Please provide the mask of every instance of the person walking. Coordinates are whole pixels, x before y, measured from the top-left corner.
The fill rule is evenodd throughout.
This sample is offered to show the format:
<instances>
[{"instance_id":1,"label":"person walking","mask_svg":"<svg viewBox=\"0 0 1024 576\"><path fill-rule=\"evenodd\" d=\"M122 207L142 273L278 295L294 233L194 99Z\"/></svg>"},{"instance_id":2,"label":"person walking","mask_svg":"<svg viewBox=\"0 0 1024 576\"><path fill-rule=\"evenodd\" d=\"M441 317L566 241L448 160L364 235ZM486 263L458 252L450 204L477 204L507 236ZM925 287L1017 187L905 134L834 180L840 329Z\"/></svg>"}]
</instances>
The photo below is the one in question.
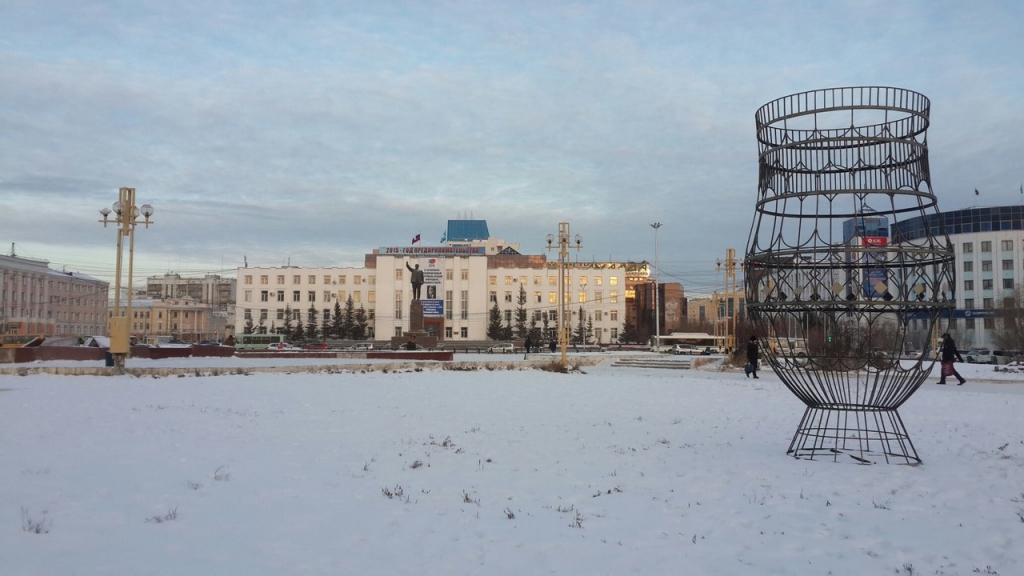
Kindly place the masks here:
<instances>
[{"instance_id":1,"label":"person walking","mask_svg":"<svg viewBox=\"0 0 1024 576\"><path fill-rule=\"evenodd\" d=\"M752 335L749 340L747 345L746 352L748 362L747 369L747 377L749 378L751 374L753 374L753 378L758 379L757 370L759 355L759 349L756 335Z\"/></svg>"},{"instance_id":2,"label":"person walking","mask_svg":"<svg viewBox=\"0 0 1024 576\"><path fill-rule=\"evenodd\" d=\"M528 335L525 340L525 347L524 360L527 359L528 355L531 351L532 346L533 344L531 339Z\"/></svg>"},{"instance_id":3,"label":"person walking","mask_svg":"<svg viewBox=\"0 0 1024 576\"><path fill-rule=\"evenodd\" d=\"M958 351L952 338L947 332L942 335L942 342L940 346L940 355L941 364L940 379L938 384L942 385L946 384L945 380L947 376L954 376L959 380L958 385L963 385L966 381L956 370L954 364L954 360L962 363L963 359Z\"/></svg>"}]
</instances>

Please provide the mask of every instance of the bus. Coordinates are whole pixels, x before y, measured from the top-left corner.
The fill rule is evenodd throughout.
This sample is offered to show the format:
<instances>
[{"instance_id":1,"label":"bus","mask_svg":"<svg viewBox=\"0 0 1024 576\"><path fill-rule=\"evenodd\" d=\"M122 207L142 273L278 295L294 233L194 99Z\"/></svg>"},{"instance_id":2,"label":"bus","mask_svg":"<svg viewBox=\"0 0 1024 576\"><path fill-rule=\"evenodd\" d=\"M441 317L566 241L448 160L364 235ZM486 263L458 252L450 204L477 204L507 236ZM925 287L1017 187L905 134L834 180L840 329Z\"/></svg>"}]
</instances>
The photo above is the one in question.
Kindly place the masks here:
<instances>
[{"instance_id":1,"label":"bus","mask_svg":"<svg viewBox=\"0 0 1024 576\"><path fill-rule=\"evenodd\" d=\"M235 346L236 350L264 350L273 344L283 344L286 340L285 334L235 334Z\"/></svg>"},{"instance_id":2,"label":"bus","mask_svg":"<svg viewBox=\"0 0 1024 576\"><path fill-rule=\"evenodd\" d=\"M7 334L5 335L0 335L0 348L17 348L38 346L45 340L45 336L41 335L17 335Z\"/></svg>"}]
</instances>

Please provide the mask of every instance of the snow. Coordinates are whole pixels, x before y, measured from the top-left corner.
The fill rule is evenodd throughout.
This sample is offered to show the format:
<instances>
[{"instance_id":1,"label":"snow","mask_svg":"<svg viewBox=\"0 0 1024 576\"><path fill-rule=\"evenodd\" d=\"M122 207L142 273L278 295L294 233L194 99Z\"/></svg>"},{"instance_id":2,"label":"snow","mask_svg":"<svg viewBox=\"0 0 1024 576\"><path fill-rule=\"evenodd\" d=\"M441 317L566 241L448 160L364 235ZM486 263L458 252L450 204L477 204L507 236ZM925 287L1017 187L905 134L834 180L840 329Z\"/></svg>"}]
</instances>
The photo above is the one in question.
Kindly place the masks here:
<instances>
[{"instance_id":1,"label":"snow","mask_svg":"<svg viewBox=\"0 0 1024 576\"><path fill-rule=\"evenodd\" d=\"M785 453L804 407L768 370L757 381L729 372L612 367L610 360L569 376L531 369L456 371L425 367L388 372L256 374L197 377L0 376L0 575L115 574L386 574L390 575L679 574L863 575L868 574L1024 574L1024 374L995 373L991 366L956 365L969 384L936 386L932 377L899 412L924 463L919 466L794 459ZM129 366L235 366L233 358L129 360ZM288 362L321 365L324 359L244 360L247 365ZM458 355L457 360L496 360L487 356Z\"/></svg>"}]
</instances>

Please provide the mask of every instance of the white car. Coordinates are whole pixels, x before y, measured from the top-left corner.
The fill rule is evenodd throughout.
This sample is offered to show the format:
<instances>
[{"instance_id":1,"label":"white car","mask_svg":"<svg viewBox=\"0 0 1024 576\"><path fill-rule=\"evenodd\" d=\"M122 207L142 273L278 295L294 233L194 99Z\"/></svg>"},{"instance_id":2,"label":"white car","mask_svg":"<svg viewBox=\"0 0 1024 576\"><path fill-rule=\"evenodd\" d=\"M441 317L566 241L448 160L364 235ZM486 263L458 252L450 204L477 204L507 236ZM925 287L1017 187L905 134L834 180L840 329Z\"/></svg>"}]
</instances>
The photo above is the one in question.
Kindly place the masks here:
<instances>
[{"instance_id":1,"label":"white car","mask_svg":"<svg viewBox=\"0 0 1024 576\"><path fill-rule=\"evenodd\" d=\"M362 342L352 345L348 350L355 351L369 351L374 349L374 345L369 342Z\"/></svg>"},{"instance_id":2,"label":"white car","mask_svg":"<svg viewBox=\"0 0 1024 576\"><path fill-rule=\"evenodd\" d=\"M302 350L302 348L289 343L275 343L267 346L267 350L278 350L287 351Z\"/></svg>"},{"instance_id":3,"label":"white car","mask_svg":"<svg viewBox=\"0 0 1024 576\"><path fill-rule=\"evenodd\" d=\"M510 343L501 343L490 347L487 350L488 353L510 353L514 352L514 344Z\"/></svg>"}]
</instances>

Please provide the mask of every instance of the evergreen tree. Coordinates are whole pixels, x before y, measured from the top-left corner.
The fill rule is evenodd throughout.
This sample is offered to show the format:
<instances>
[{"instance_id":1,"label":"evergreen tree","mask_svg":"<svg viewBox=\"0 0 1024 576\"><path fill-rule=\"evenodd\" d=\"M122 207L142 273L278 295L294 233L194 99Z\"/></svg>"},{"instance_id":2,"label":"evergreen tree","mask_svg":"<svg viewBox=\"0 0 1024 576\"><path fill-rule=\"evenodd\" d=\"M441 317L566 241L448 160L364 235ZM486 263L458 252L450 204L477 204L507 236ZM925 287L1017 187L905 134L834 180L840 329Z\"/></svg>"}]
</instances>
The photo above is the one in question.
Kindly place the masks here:
<instances>
[{"instance_id":1,"label":"evergreen tree","mask_svg":"<svg viewBox=\"0 0 1024 576\"><path fill-rule=\"evenodd\" d=\"M532 342L539 346L541 339L541 333L538 327L538 321L535 315L530 320L530 326L528 330L528 334Z\"/></svg>"},{"instance_id":2,"label":"evergreen tree","mask_svg":"<svg viewBox=\"0 0 1024 576\"><path fill-rule=\"evenodd\" d=\"M579 309L578 322L573 334L570 341L574 344L585 344L585 313L582 305Z\"/></svg>"},{"instance_id":3,"label":"evergreen tree","mask_svg":"<svg viewBox=\"0 0 1024 576\"><path fill-rule=\"evenodd\" d=\"M349 337L353 339L361 340L366 338L367 333L368 321L367 313L362 305L360 305L359 309L355 311L354 318L353 327Z\"/></svg>"},{"instance_id":4,"label":"evergreen tree","mask_svg":"<svg viewBox=\"0 0 1024 576\"><path fill-rule=\"evenodd\" d=\"M243 332L245 334L254 334L254 324L251 316L247 318L246 317Z\"/></svg>"},{"instance_id":5,"label":"evergreen tree","mask_svg":"<svg viewBox=\"0 0 1024 576\"><path fill-rule=\"evenodd\" d=\"M340 300L336 299L333 312L331 331L332 337L342 339L349 337L343 329L343 321L342 310Z\"/></svg>"},{"instance_id":6,"label":"evergreen tree","mask_svg":"<svg viewBox=\"0 0 1024 576\"><path fill-rule=\"evenodd\" d=\"M587 339L592 343L596 344L600 343L600 335L594 337L593 315L588 315L586 325L586 334L588 335Z\"/></svg>"},{"instance_id":7,"label":"evergreen tree","mask_svg":"<svg viewBox=\"0 0 1024 576\"><path fill-rule=\"evenodd\" d=\"M288 304L284 312L284 320L281 332L286 335L287 339L292 339L294 330L293 321L293 312Z\"/></svg>"},{"instance_id":8,"label":"evergreen tree","mask_svg":"<svg viewBox=\"0 0 1024 576\"><path fill-rule=\"evenodd\" d=\"M297 321L293 336L293 341L302 341L305 337L305 333L303 323L301 317Z\"/></svg>"},{"instance_id":9,"label":"evergreen tree","mask_svg":"<svg viewBox=\"0 0 1024 576\"><path fill-rule=\"evenodd\" d=\"M618 339L620 343L636 343L638 336L636 329L636 327L628 322L624 322L622 325L622 329L619 335Z\"/></svg>"},{"instance_id":10,"label":"evergreen tree","mask_svg":"<svg viewBox=\"0 0 1024 576\"><path fill-rule=\"evenodd\" d=\"M325 310L321 323L320 332L320 339L325 340L329 338L332 331L332 319L331 314L329 310Z\"/></svg>"},{"instance_id":11,"label":"evergreen tree","mask_svg":"<svg viewBox=\"0 0 1024 576\"><path fill-rule=\"evenodd\" d=\"M542 312L542 322L543 328L544 338L550 338L550 327L549 323L550 316L549 312Z\"/></svg>"},{"instance_id":12,"label":"evergreen tree","mask_svg":"<svg viewBox=\"0 0 1024 576\"><path fill-rule=\"evenodd\" d=\"M514 328L511 321L511 314L505 315L505 323L501 330L501 340L509 341L514 339Z\"/></svg>"},{"instance_id":13,"label":"evergreen tree","mask_svg":"<svg viewBox=\"0 0 1024 576\"><path fill-rule=\"evenodd\" d=\"M257 333L262 334L266 334L267 330L265 324L266 320L265 319L261 317L259 321L259 323L256 329Z\"/></svg>"},{"instance_id":14,"label":"evergreen tree","mask_svg":"<svg viewBox=\"0 0 1024 576\"><path fill-rule=\"evenodd\" d=\"M520 284L520 289L517 298L517 307L515 311L515 337L525 339L528 334L527 329L527 312L525 306L527 299L527 294L524 286Z\"/></svg>"},{"instance_id":15,"label":"evergreen tree","mask_svg":"<svg viewBox=\"0 0 1024 576\"><path fill-rule=\"evenodd\" d=\"M314 305L311 304L307 312L307 320L305 334L306 338L313 339L317 338L318 326L318 320L319 314Z\"/></svg>"},{"instance_id":16,"label":"evergreen tree","mask_svg":"<svg viewBox=\"0 0 1024 576\"><path fill-rule=\"evenodd\" d=\"M344 314L341 323L341 331L344 335L343 338L361 339L361 335L357 338L356 333L356 326L357 322L353 298L349 295L345 304ZM365 325L360 333L365 335ZM364 312L364 320L365 318L365 310Z\"/></svg>"},{"instance_id":17,"label":"evergreen tree","mask_svg":"<svg viewBox=\"0 0 1024 576\"><path fill-rule=\"evenodd\" d=\"M489 312L488 324L487 329L486 336L493 340L498 340L502 339L502 332L501 311L498 306L497 302L495 302Z\"/></svg>"}]
</instances>

